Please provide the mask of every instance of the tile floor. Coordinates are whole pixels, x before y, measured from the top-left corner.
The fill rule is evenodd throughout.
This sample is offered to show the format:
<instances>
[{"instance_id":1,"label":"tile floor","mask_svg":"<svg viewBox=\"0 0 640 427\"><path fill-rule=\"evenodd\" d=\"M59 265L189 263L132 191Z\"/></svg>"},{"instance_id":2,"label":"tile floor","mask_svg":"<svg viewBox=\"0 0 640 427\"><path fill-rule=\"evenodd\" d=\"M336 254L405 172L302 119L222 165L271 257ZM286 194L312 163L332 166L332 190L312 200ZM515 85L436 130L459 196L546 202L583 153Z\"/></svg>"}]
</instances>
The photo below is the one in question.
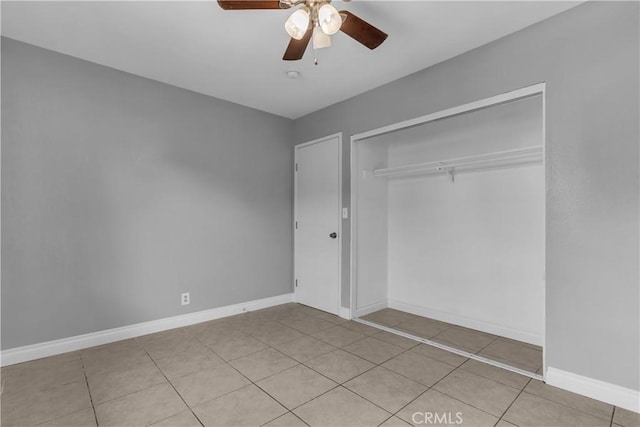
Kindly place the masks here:
<instances>
[{"instance_id":1,"label":"tile floor","mask_svg":"<svg viewBox=\"0 0 640 427\"><path fill-rule=\"evenodd\" d=\"M540 382L391 334L296 304L287 304L263 310L2 368L1 422L2 426L242 426L383 426L434 425L460 421L467 426L639 426L639 415L603 403L547 386Z\"/></svg>"},{"instance_id":2,"label":"tile floor","mask_svg":"<svg viewBox=\"0 0 640 427\"><path fill-rule=\"evenodd\" d=\"M365 320L401 331L471 353L534 373L542 373L542 348L537 346L470 329L392 309L384 309L362 317Z\"/></svg>"}]
</instances>

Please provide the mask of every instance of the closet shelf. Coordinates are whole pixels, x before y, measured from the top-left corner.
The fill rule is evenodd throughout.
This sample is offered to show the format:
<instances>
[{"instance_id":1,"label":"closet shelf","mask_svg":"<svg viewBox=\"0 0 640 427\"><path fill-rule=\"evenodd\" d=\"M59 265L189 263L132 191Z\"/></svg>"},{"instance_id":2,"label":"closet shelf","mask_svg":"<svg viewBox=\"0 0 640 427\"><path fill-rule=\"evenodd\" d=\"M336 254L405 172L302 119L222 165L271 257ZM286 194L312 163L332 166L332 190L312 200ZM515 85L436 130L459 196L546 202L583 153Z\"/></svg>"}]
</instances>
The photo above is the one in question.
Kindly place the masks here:
<instances>
[{"instance_id":1,"label":"closet shelf","mask_svg":"<svg viewBox=\"0 0 640 427\"><path fill-rule=\"evenodd\" d=\"M450 174L453 180L454 174L467 173L509 168L537 164L541 164L543 159L543 151L542 146L537 146L519 149L489 153L477 155L430 162L413 164L396 167L376 169L372 172L375 177L387 177L404 176L417 174L426 175L433 175Z\"/></svg>"}]
</instances>

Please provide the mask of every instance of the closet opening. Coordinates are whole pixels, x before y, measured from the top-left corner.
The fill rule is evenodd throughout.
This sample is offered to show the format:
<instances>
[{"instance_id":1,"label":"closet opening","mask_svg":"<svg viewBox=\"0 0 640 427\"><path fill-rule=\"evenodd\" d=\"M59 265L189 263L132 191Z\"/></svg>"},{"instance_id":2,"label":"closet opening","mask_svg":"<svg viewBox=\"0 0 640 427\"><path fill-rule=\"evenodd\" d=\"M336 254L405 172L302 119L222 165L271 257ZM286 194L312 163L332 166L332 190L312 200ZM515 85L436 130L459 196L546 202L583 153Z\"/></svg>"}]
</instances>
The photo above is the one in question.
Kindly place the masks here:
<instances>
[{"instance_id":1,"label":"closet opening","mask_svg":"<svg viewBox=\"0 0 640 427\"><path fill-rule=\"evenodd\" d=\"M465 357L511 370L535 378L544 376L545 299L545 172L544 83L352 136L352 217L351 314L356 320Z\"/></svg>"}]
</instances>

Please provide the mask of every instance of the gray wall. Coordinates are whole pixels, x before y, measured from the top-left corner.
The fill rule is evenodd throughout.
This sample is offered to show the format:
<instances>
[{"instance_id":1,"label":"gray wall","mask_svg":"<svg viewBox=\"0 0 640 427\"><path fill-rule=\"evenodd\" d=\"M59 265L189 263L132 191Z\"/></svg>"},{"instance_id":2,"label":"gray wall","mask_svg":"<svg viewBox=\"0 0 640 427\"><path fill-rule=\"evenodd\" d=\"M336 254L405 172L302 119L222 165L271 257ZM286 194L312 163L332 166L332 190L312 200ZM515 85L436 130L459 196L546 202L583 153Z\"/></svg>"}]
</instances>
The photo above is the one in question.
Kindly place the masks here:
<instances>
[{"instance_id":1,"label":"gray wall","mask_svg":"<svg viewBox=\"0 0 640 427\"><path fill-rule=\"evenodd\" d=\"M299 143L343 130L347 142L350 135L541 82L547 82L546 235L546 352L549 366L639 390L639 164L639 4L635 2L589 2L485 46L295 121L294 140ZM348 306L348 268L343 268L343 305ZM348 142L344 154L344 176L350 176ZM349 206L349 180L344 180L344 206ZM345 262L348 267L348 239L344 239Z\"/></svg>"},{"instance_id":2,"label":"gray wall","mask_svg":"<svg viewBox=\"0 0 640 427\"><path fill-rule=\"evenodd\" d=\"M292 121L3 38L2 52L2 349L10 348L292 292ZM191 291L191 306L180 307L179 298L183 291Z\"/></svg>"}]
</instances>

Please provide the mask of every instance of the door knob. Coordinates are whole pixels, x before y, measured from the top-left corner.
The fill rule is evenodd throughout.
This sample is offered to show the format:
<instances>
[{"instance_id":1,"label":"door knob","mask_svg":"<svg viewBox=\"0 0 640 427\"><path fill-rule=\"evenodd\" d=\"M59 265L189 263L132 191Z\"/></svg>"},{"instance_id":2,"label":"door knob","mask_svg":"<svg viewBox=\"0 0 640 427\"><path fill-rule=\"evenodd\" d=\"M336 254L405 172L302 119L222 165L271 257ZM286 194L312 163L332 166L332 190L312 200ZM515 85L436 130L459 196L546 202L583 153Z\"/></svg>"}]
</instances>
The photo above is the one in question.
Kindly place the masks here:
<instances>
[{"instance_id":1,"label":"door knob","mask_svg":"<svg viewBox=\"0 0 640 427\"><path fill-rule=\"evenodd\" d=\"M332 233L328 236L333 239L336 239L337 237L337 233L335 232Z\"/></svg>"}]
</instances>

